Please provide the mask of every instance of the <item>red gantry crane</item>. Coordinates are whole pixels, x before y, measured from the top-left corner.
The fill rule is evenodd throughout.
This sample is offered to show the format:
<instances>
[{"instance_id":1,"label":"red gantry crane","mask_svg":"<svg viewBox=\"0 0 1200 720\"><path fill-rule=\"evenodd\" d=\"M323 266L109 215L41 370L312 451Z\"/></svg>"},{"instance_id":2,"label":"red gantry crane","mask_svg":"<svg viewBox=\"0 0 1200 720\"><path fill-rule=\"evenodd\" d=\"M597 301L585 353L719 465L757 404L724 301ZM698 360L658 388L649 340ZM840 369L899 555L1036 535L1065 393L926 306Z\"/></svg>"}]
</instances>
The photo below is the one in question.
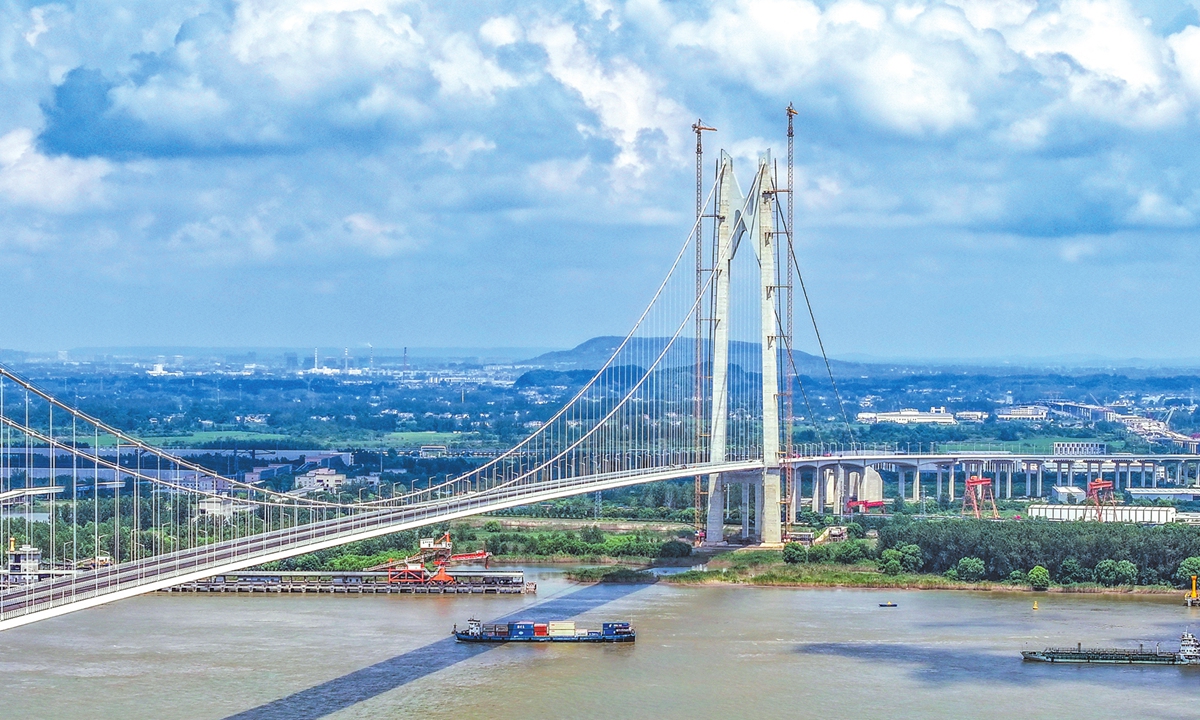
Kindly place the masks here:
<instances>
[{"instance_id":1,"label":"red gantry crane","mask_svg":"<svg viewBox=\"0 0 1200 720\"><path fill-rule=\"evenodd\" d=\"M453 577L447 573L445 568L450 565L468 562L482 561L486 567L492 554L485 550L453 555L450 535L447 531L441 538L420 538L418 552L402 560L398 559L367 568L367 571L387 571L389 583L450 584L455 582ZM428 567L431 563L435 569L431 574Z\"/></svg>"},{"instance_id":2,"label":"red gantry crane","mask_svg":"<svg viewBox=\"0 0 1200 720\"><path fill-rule=\"evenodd\" d=\"M992 519L1000 519L995 502L992 480L972 475L966 482L966 489L964 493L961 515L966 518L969 506L975 519L981 519L983 514L987 510L987 506L990 505Z\"/></svg>"},{"instance_id":3,"label":"red gantry crane","mask_svg":"<svg viewBox=\"0 0 1200 720\"><path fill-rule=\"evenodd\" d=\"M1096 506L1096 521L1104 522L1103 507L1117 505L1113 490L1115 484L1111 481L1100 479L1095 479L1088 482L1085 506ZM1088 516L1085 509L1085 518Z\"/></svg>"}]
</instances>

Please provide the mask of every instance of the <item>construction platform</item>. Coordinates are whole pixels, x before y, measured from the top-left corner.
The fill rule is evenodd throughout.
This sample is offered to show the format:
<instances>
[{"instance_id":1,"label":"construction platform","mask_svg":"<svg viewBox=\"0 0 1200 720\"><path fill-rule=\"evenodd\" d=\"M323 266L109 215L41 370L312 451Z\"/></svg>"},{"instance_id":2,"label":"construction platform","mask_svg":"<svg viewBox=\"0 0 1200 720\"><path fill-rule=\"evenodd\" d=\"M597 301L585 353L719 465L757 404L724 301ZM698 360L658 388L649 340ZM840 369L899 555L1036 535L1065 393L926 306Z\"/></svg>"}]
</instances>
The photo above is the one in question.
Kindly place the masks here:
<instances>
[{"instance_id":1,"label":"construction platform","mask_svg":"<svg viewBox=\"0 0 1200 720\"><path fill-rule=\"evenodd\" d=\"M161 592L232 593L285 593L366 594L536 594L536 583L525 582L523 571L461 570L447 573L453 582L396 581L394 574L384 571L343 572L283 571L263 571L228 573L170 587Z\"/></svg>"}]
</instances>

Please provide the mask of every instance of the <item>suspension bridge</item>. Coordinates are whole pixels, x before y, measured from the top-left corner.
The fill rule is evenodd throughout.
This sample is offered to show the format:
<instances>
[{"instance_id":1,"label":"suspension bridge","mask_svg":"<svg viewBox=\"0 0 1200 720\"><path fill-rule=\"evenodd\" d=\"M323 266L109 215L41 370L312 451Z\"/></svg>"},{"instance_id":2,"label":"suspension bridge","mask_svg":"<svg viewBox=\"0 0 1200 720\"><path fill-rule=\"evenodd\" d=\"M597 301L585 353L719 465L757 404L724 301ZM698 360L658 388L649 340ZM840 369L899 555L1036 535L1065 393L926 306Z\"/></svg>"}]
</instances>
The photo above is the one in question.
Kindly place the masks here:
<instances>
[{"instance_id":1,"label":"suspension bridge","mask_svg":"<svg viewBox=\"0 0 1200 720\"><path fill-rule=\"evenodd\" d=\"M168 587L330 547L514 506L660 480L694 479L698 530L710 542L722 542L726 487L736 483L755 490L757 536L766 544L780 544L785 506L794 508L796 490L789 474L796 367L791 355L794 279L800 278L791 235L792 132L789 112L787 181L781 188L770 153L762 154L744 192L734 174L733 159L722 151L709 184L702 181L701 123L697 123L697 217L656 292L614 354L571 399L520 443L476 469L431 487L380 500L345 502L278 491L225 476L142 441L44 391L6 368L0 370L0 531L15 544L38 549L46 571L35 580L0 590L0 630Z\"/></svg>"}]
</instances>

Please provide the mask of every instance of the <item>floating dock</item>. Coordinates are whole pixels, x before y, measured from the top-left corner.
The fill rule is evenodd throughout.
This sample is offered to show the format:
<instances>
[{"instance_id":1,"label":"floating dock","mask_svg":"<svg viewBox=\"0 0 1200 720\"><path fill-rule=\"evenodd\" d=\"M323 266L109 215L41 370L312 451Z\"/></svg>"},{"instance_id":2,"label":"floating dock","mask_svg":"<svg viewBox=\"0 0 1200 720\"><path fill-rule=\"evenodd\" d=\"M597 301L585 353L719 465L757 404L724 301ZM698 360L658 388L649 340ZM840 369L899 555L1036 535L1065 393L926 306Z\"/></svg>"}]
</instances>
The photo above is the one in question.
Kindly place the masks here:
<instances>
[{"instance_id":1,"label":"floating dock","mask_svg":"<svg viewBox=\"0 0 1200 720\"><path fill-rule=\"evenodd\" d=\"M225 593L279 593L390 594L536 594L536 583L526 582L522 571L459 570L445 573L451 577L451 582L398 582L385 571L344 572L284 571L246 571L224 574L167 588L164 592Z\"/></svg>"}]
</instances>

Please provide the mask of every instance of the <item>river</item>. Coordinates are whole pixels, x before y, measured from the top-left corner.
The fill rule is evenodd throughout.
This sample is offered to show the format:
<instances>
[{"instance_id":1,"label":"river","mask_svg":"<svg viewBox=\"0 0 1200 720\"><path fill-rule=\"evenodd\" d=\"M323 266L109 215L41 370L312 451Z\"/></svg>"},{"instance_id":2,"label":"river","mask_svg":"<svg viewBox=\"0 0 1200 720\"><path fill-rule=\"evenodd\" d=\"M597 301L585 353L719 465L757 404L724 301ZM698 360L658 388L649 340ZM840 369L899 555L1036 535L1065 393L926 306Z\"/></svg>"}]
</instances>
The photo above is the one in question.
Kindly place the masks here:
<instances>
[{"instance_id":1,"label":"river","mask_svg":"<svg viewBox=\"0 0 1200 720\"><path fill-rule=\"evenodd\" d=\"M1031 593L774 589L714 586L580 586L565 581L557 570L529 568L540 589L537 596L241 596L153 595L76 613L0 634L0 718L115 718L121 720L176 718L387 718L527 720L531 718L626 718L633 719L765 717L828 718L1194 718L1200 716L1200 668L1059 666L1022 663L1020 649L1073 644L1127 646L1159 641L1173 650L1184 627L1200 628L1200 610L1184 608L1178 598L1042 594L1035 612ZM585 626L613 619L632 619L640 638L631 646L561 645L458 646L445 638L454 622L524 615L534 618L575 616ZM890 599L898 608L878 608Z\"/></svg>"}]
</instances>

